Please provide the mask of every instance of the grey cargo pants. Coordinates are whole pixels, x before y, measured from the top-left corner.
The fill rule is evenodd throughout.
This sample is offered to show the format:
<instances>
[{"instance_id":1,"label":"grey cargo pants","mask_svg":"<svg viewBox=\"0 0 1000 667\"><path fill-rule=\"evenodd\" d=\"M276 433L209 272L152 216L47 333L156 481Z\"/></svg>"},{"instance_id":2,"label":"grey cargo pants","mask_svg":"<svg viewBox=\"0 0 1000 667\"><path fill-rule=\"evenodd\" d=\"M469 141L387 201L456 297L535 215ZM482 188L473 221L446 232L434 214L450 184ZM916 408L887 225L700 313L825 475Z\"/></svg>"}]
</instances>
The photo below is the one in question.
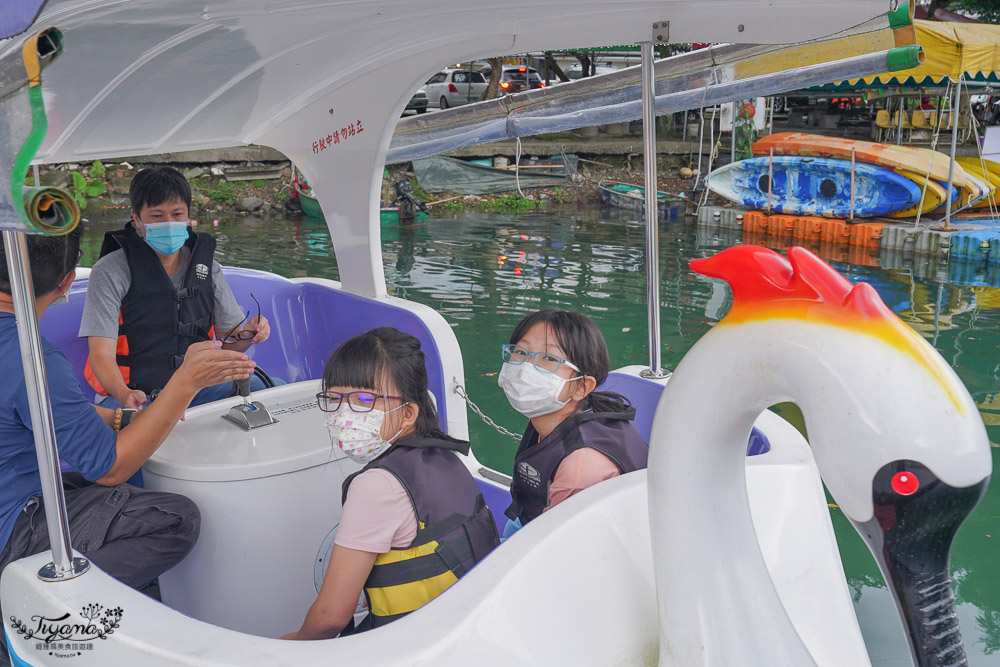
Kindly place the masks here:
<instances>
[{"instance_id":1,"label":"grey cargo pants","mask_svg":"<svg viewBox=\"0 0 1000 667\"><path fill-rule=\"evenodd\" d=\"M194 546L200 530L200 513L194 502L181 495L151 491L128 485L105 487L88 482L79 473L63 473L63 479L72 547L105 572L133 588L139 588L180 562ZM34 496L18 516L8 543L0 555L0 572L12 561L48 550L50 546L42 498Z\"/></svg>"}]
</instances>

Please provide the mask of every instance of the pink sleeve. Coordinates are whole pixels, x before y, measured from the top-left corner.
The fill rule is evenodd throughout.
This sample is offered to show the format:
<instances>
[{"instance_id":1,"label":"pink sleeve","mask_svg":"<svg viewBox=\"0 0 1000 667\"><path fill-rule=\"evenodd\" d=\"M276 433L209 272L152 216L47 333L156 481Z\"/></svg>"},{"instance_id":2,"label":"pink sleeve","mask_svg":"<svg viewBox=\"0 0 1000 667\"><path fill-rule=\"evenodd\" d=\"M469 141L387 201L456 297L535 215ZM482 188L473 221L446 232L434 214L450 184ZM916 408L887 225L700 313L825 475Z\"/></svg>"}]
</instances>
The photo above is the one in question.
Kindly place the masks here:
<instances>
[{"instance_id":1,"label":"pink sleeve","mask_svg":"<svg viewBox=\"0 0 1000 667\"><path fill-rule=\"evenodd\" d=\"M337 545L356 550L379 554L387 552L392 548L406 548L411 544L417 533L417 523L412 504L407 493L395 476L384 470L372 469L356 477L350 485L335 541Z\"/></svg>"},{"instance_id":2,"label":"pink sleeve","mask_svg":"<svg viewBox=\"0 0 1000 667\"><path fill-rule=\"evenodd\" d=\"M549 489L549 502L548 509L577 493L599 482L615 477L620 475L618 467L605 455L592 448L584 447L573 452L564 459L558 467Z\"/></svg>"}]
</instances>

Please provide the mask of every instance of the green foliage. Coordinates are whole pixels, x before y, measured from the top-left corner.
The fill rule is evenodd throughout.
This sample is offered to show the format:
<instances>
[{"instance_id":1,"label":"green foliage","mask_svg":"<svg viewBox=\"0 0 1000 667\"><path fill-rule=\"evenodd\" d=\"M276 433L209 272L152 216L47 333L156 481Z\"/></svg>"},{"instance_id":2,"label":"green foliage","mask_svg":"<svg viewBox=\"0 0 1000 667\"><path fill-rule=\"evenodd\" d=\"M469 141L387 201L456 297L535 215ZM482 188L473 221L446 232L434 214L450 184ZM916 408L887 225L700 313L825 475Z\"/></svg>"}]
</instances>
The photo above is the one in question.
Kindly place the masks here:
<instances>
[{"instance_id":1,"label":"green foliage","mask_svg":"<svg viewBox=\"0 0 1000 667\"><path fill-rule=\"evenodd\" d=\"M530 199L516 195L510 194L504 195L494 200L485 202L482 207L486 210L509 212L518 212L542 207L542 201Z\"/></svg>"},{"instance_id":2,"label":"green foliage","mask_svg":"<svg viewBox=\"0 0 1000 667\"><path fill-rule=\"evenodd\" d=\"M199 191L206 196L213 202L222 204L234 202L239 197L239 189L238 184L224 181L221 181L213 184L211 183L202 184L198 186Z\"/></svg>"},{"instance_id":3,"label":"green foliage","mask_svg":"<svg viewBox=\"0 0 1000 667\"><path fill-rule=\"evenodd\" d=\"M72 194L79 207L85 209L88 203L88 199L101 196L107 192L107 186L103 179L106 172L106 168L101 161L97 159L86 171L82 170L72 172Z\"/></svg>"},{"instance_id":4,"label":"green foliage","mask_svg":"<svg viewBox=\"0 0 1000 667\"><path fill-rule=\"evenodd\" d=\"M453 212L464 210L465 206L463 202L459 200L460 201L450 201L435 205L433 209L442 211Z\"/></svg>"},{"instance_id":5,"label":"green foliage","mask_svg":"<svg viewBox=\"0 0 1000 667\"><path fill-rule=\"evenodd\" d=\"M737 161L753 157L752 147L756 137L753 118L752 107L749 101L736 101L735 106L736 110L734 121L733 141L735 141L735 152Z\"/></svg>"},{"instance_id":6,"label":"green foliage","mask_svg":"<svg viewBox=\"0 0 1000 667\"><path fill-rule=\"evenodd\" d=\"M417 182L415 178L410 180L413 194L417 199L426 202L434 198L422 188Z\"/></svg>"},{"instance_id":7,"label":"green foliage","mask_svg":"<svg viewBox=\"0 0 1000 667\"><path fill-rule=\"evenodd\" d=\"M572 194L568 191L562 188L555 188L552 193L551 198L558 203L564 203L571 200L573 198Z\"/></svg>"},{"instance_id":8,"label":"green foliage","mask_svg":"<svg viewBox=\"0 0 1000 667\"><path fill-rule=\"evenodd\" d=\"M958 0L954 2L947 3L948 10L957 10L971 16L974 16L981 21L988 23L1000 24L1000 4L995 0Z\"/></svg>"},{"instance_id":9,"label":"green foliage","mask_svg":"<svg viewBox=\"0 0 1000 667\"><path fill-rule=\"evenodd\" d=\"M260 179L252 181L251 186L254 188L261 189L267 187L267 181Z\"/></svg>"},{"instance_id":10,"label":"green foliage","mask_svg":"<svg viewBox=\"0 0 1000 667\"><path fill-rule=\"evenodd\" d=\"M88 203L86 194L87 190L87 181L84 175L78 171L72 172L73 188L73 196L80 209L82 210L86 208Z\"/></svg>"}]
</instances>

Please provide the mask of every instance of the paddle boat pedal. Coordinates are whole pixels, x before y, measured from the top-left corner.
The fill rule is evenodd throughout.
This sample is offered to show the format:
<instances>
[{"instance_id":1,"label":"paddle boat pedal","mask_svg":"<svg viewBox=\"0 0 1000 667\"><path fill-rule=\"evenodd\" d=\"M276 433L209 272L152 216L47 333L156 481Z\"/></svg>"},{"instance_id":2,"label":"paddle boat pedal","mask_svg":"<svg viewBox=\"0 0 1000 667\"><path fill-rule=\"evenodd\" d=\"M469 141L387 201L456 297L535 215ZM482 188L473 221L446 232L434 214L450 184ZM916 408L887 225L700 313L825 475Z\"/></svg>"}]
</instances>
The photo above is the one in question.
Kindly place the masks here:
<instances>
[{"instance_id":1,"label":"paddle boat pedal","mask_svg":"<svg viewBox=\"0 0 1000 667\"><path fill-rule=\"evenodd\" d=\"M250 400L250 380L236 380L239 394L244 399L242 404L232 407L228 412L220 417L245 431L249 431L278 423L261 402Z\"/></svg>"}]
</instances>

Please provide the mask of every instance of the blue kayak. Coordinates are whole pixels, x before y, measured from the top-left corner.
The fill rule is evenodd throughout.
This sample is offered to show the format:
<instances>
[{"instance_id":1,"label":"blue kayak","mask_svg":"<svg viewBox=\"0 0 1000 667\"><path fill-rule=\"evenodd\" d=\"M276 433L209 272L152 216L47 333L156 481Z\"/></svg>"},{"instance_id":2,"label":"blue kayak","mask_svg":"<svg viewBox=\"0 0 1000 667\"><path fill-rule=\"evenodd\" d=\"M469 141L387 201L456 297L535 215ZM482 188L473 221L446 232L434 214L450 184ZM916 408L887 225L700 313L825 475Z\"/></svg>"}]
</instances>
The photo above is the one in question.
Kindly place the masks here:
<instances>
[{"instance_id":1,"label":"blue kayak","mask_svg":"<svg viewBox=\"0 0 1000 667\"><path fill-rule=\"evenodd\" d=\"M744 160L721 167L710 174L709 186L712 191L734 202L750 208L765 210L768 206L768 189L771 189L770 210L777 213L847 218L851 212L851 162L847 160L799 156L775 156L769 170L770 157L761 157ZM859 217L879 216L912 207L920 200L921 190L914 182L888 169L870 164L856 163L854 169L854 216Z\"/></svg>"}]
</instances>

